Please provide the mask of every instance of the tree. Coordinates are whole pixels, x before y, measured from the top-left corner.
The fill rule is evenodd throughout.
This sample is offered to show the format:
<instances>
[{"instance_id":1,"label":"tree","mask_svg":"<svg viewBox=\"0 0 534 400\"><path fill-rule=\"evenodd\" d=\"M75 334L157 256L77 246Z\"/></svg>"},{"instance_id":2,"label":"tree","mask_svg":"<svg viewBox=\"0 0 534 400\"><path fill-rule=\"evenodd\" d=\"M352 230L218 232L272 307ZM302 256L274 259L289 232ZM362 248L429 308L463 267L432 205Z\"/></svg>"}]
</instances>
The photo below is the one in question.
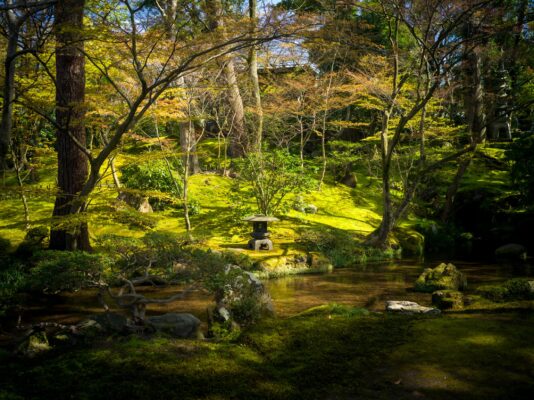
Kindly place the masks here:
<instances>
[{"instance_id":1,"label":"tree","mask_svg":"<svg viewBox=\"0 0 534 400\"><path fill-rule=\"evenodd\" d=\"M85 120L85 59L83 51L83 41L82 35L85 0L62 0L56 6L55 22L56 38L56 107L57 139L56 143L58 156L58 193L54 206L53 217L61 217L71 214L71 209L86 182L88 175L88 165L86 154L82 149L86 143ZM68 228L53 227L50 238L50 248L60 250L90 250L89 235L87 222L79 222Z\"/></svg>"},{"instance_id":2,"label":"tree","mask_svg":"<svg viewBox=\"0 0 534 400\"><path fill-rule=\"evenodd\" d=\"M262 26L262 36L250 37L249 33L236 30L233 34L220 35L216 32L200 33L191 37L178 37L169 41L167 32L150 25L151 17L142 3L138 5L128 0L120 0L115 3L116 10L110 15L106 9L100 13L94 12L91 17L93 25L94 43L99 45L90 49L76 45L75 50L81 52L114 92L112 98L120 111L107 140L97 152L89 150L81 137L78 139L71 130L64 130L68 135L68 144L74 144L89 162L89 173L79 192L73 195L69 202L69 206L61 209L74 220L82 219L90 203L89 197L102 178L102 167L116 150L125 134L136 125L161 96L182 78L209 63L223 58L232 53L275 38L292 35L297 27L286 27L282 20L271 20L268 25ZM83 239L84 223L75 224L73 233L69 233L70 237ZM82 120L76 117L69 125L70 129L78 128ZM83 108L72 107L68 110L73 115L83 112ZM80 178L84 172L80 158L79 169L75 174ZM73 241L79 249L80 240ZM105 51L107 58L99 57ZM77 97L73 101L81 99Z\"/></svg>"},{"instance_id":3,"label":"tree","mask_svg":"<svg viewBox=\"0 0 534 400\"><path fill-rule=\"evenodd\" d=\"M24 24L37 13L47 9L57 1L53 0L44 0L29 2L25 1L7 0L0 6L0 10L3 14L2 24L3 32L7 39L7 45L4 66L4 84L2 93L3 103L0 125L0 168L4 170L6 167L6 158L10 152L11 140L11 134L13 122L13 107L15 100L15 83L16 59L28 53L35 52L43 43L47 36L47 30L45 25L38 30L36 40L33 41L34 46L20 48L21 41L20 40L21 30ZM49 21L45 20L45 24Z\"/></svg>"},{"instance_id":4,"label":"tree","mask_svg":"<svg viewBox=\"0 0 534 400\"><path fill-rule=\"evenodd\" d=\"M382 168L382 219L380 225L367 239L368 244L378 247L385 247L390 233L407 209L423 176L438 167L472 150L473 144L429 165L423 156L411 171L410 176L405 181L402 199L394 205L391 189L392 162L406 127L426 106L442 83L448 71L458 63L457 51L460 46L470 44L475 38L463 38L457 34L464 22L492 1L474 1L460 5L454 2L445 2L430 0L422 0L408 3L393 1L379 1L377 10L387 22L388 52L387 59L390 63L390 91L379 93L384 105L382 112L382 125L380 133ZM401 102L403 95L414 81L419 88L426 88L422 94L418 90L409 102ZM391 137L389 132L392 119L397 113L399 117ZM427 62L430 74L418 74ZM415 53L416 57L410 60L409 53Z\"/></svg>"}]
</instances>

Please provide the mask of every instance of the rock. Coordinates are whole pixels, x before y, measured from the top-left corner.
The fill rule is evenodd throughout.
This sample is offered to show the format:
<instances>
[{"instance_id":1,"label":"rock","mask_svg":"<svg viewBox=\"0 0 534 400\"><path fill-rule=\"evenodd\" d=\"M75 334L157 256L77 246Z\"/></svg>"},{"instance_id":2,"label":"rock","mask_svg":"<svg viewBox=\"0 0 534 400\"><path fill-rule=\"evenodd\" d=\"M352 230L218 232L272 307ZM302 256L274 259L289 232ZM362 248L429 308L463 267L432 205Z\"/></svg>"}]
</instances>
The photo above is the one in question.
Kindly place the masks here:
<instances>
[{"instance_id":1,"label":"rock","mask_svg":"<svg viewBox=\"0 0 534 400\"><path fill-rule=\"evenodd\" d=\"M467 284L465 276L460 272L457 269L453 264L447 264L443 263L432 269L425 269L415 282L415 291L432 293L437 290L462 290L466 288Z\"/></svg>"},{"instance_id":2,"label":"rock","mask_svg":"<svg viewBox=\"0 0 534 400\"><path fill-rule=\"evenodd\" d=\"M357 177L355 173L353 172L349 172L341 179L341 183L347 186L352 188L356 188L358 183Z\"/></svg>"},{"instance_id":3,"label":"rock","mask_svg":"<svg viewBox=\"0 0 534 400\"><path fill-rule=\"evenodd\" d=\"M42 352L47 351L51 349L46 333L43 331L39 331L37 332L33 332L27 337L24 340L18 347L17 352L18 353L27 357L33 357Z\"/></svg>"},{"instance_id":4,"label":"rock","mask_svg":"<svg viewBox=\"0 0 534 400\"><path fill-rule=\"evenodd\" d=\"M153 211L153 209L149 202L149 198L148 197L144 197L140 202L137 208L138 211L142 213L152 213Z\"/></svg>"},{"instance_id":5,"label":"rock","mask_svg":"<svg viewBox=\"0 0 534 400\"><path fill-rule=\"evenodd\" d=\"M441 310L451 309L453 310L458 309L462 309L464 305L464 300L462 292L451 290L441 290L433 293L432 296L432 304Z\"/></svg>"},{"instance_id":6,"label":"rock","mask_svg":"<svg viewBox=\"0 0 534 400\"><path fill-rule=\"evenodd\" d=\"M96 320L92 319L89 319L82 321L75 326L74 333L80 335L88 337L95 337L99 335L104 332L104 328Z\"/></svg>"},{"instance_id":7,"label":"rock","mask_svg":"<svg viewBox=\"0 0 534 400\"><path fill-rule=\"evenodd\" d=\"M386 301L386 311L388 312L404 314L421 314L436 315L441 313L440 309L435 308L422 306L417 303L409 301Z\"/></svg>"},{"instance_id":8,"label":"rock","mask_svg":"<svg viewBox=\"0 0 534 400\"><path fill-rule=\"evenodd\" d=\"M316 214L318 211L318 207L313 204L306 204L304 208L304 212L308 214Z\"/></svg>"},{"instance_id":9,"label":"rock","mask_svg":"<svg viewBox=\"0 0 534 400\"><path fill-rule=\"evenodd\" d=\"M495 256L502 258L517 259L526 260L527 256L527 249L522 245L514 243L512 243L501 246L495 250Z\"/></svg>"},{"instance_id":10,"label":"rock","mask_svg":"<svg viewBox=\"0 0 534 400\"><path fill-rule=\"evenodd\" d=\"M127 331L128 323L127 318L123 315L117 313L109 312L104 312L106 313L99 314L90 318L98 323L104 330L108 332L119 333L123 333Z\"/></svg>"},{"instance_id":11,"label":"rock","mask_svg":"<svg viewBox=\"0 0 534 400\"><path fill-rule=\"evenodd\" d=\"M158 316L153 316L146 319L147 324L153 327L157 331L165 333L177 338L195 338L199 337L200 320L191 314L183 313L169 313Z\"/></svg>"},{"instance_id":12,"label":"rock","mask_svg":"<svg viewBox=\"0 0 534 400\"><path fill-rule=\"evenodd\" d=\"M142 213L152 213L153 211L152 207L149 202L149 197L142 197L138 195L121 191L119 194L117 199L125 203L134 208L138 211Z\"/></svg>"}]
</instances>

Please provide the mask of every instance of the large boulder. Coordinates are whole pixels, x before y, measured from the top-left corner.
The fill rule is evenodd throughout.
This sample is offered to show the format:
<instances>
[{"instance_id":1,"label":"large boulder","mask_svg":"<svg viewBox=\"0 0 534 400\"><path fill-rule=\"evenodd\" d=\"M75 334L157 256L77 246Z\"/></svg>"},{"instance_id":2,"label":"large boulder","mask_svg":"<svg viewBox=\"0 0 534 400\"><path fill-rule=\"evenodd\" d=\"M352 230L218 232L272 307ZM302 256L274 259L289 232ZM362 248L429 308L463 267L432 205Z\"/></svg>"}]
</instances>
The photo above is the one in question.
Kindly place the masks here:
<instances>
[{"instance_id":1,"label":"large boulder","mask_svg":"<svg viewBox=\"0 0 534 400\"><path fill-rule=\"evenodd\" d=\"M458 291L450 290L440 290L432 293L432 304L441 310L445 310L449 309L451 310L462 309L464 305L464 300L463 293Z\"/></svg>"},{"instance_id":2,"label":"large boulder","mask_svg":"<svg viewBox=\"0 0 534 400\"><path fill-rule=\"evenodd\" d=\"M466 288L467 284L465 276L460 272L457 269L453 264L447 264L443 263L432 269L425 269L416 281L414 289L415 291L431 293L438 290L462 290Z\"/></svg>"},{"instance_id":3,"label":"large boulder","mask_svg":"<svg viewBox=\"0 0 534 400\"><path fill-rule=\"evenodd\" d=\"M527 249L522 245L514 243L510 243L499 247L495 250L495 256L501 258L515 259L526 260L527 256Z\"/></svg>"},{"instance_id":4,"label":"large boulder","mask_svg":"<svg viewBox=\"0 0 534 400\"><path fill-rule=\"evenodd\" d=\"M436 308L422 306L417 303L409 301L386 301L386 312L412 315L410 314L420 314L435 315L440 314L440 310Z\"/></svg>"},{"instance_id":5,"label":"large boulder","mask_svg":"<svg viewBox=\"0 0 534 400\"><path fill-rule=\"evenodd\" d=\"M200 326L201 321L191 314L185 313L170 313L157 316L153 316L146 319L147 324L153 327L156 331L165 333L177 338L197 338L201 337Z\"/></svg>"},{"instance_id":6,"label":"large boulder","mask_svg":"<svg viewBox=\"0 0 534 400\"><path fill-rule=\"evenodd\" d=\"M112 312L107 312L90 317L90 319L96 321L100 328L108 332L113 333L124 333L128 331L128 319L124 315Z\"/></svg>"}]
</instances>

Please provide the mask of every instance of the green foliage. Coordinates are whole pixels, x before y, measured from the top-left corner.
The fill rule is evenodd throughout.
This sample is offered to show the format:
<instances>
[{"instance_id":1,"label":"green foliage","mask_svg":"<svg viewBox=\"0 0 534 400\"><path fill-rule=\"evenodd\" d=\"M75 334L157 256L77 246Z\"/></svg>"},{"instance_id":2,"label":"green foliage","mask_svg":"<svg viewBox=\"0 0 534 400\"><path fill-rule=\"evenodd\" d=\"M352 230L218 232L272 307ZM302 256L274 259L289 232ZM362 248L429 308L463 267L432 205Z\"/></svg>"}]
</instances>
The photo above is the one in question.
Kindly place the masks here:
<instances>
[{"instance_id":1,"label":"green foliage","mask_svg":"<svg viewBox=\"0 0 534 400\"><path fill-rule=\"evenodd\" d=\"M254 201L256 205L256 211L264 215L272 215L290 208L286 197L291 193L298 193L310 189L313 179L302 172L299 159L284 151L274 150L259 153L250 154L238 164L239 175L233 188L234 193L245 201Z\"/></svg>"},{"instance_id":2,"label":"green foliage","mask_svg":"<svg viewBox=\"0 0 534 400\"><path fill-rule=\"evenodd\" d=\"M478 287L477 291L482 297L495 302L500 302L518 300L526 300L534 298L534 293L528 279L516 278L507 281L500 285L483 285Z\"/></svg>"},{"instance_id":3,"label":"green foliage","mask_svg":"<svg viewBox=\"0 0 534 400\"><path fill-rule=\"evenodd\" d=\"M98 239L99 250L109 258L113 259L113 264L110 269L110 279L115 279L120 276L128 278L143 274L147 272L152 275L159 275L163 278L171 278L175 276L175 272L173 266L175 262L179 262L184 260L186 256L183 246L186 240L181 236L170 232L159 232L153 231L148 233L140 239L109 234ZM183 276L184 271L180 271Z\"/></svg>"},{"instance_id":4,"label":"green foliage","mask_svg":"<svg viewBox=\"0 0 534 400\"><path fill-rule=\"evenodd\" d=\"M523 197L523 203L527 206L534 204L534 159L532 155L534 154L534 133L528 133L523 135L512 143L509 150L504 154L513 162L511 170L512 181Z\"/></svg>"},{"instance_id":5,"label":"green foliage","mask_svg":"<svg viewBox=\"0 0 534 400\"><path fill-rule=\"evenodd\" d=\"M352 266L356 264L372 261L392 259L400 257L400 249L387 248L383 250L378 248L365 246L362 243L364 238L343 230L335 229L314 228L301 230L298 241L308 252L318 252L325 255L332 263L333 267L343 267Z\"/></svg>"},{"instance_id":6,"label":"green foliage","mask_svg":"<svg viewBox=\"0 0 534 400\"><path fill-rule=\"evenodd\" d=\"M2 316L8 308L18 303L18 293L28 285L28 276L21 265L15 264L4 260L3 262L5 263L0 271L0 316Z\"/></svg>"},{"instance_id":7,"label":"green foliage","mask_svg":"<svg viewBox=\"0 0 534 400\"><path fill-rule=\"evenodd\" d=\"M47 247L47 243L49 232L48 227L43 226L39 226L30 229L26 234L24 240L20 243L15 252L16 255L20 257L31 257L34 253Z\"/></svg>"},{"instance_id":8,"label":"green foliage","mask_svg":"<svg viewBox=\"0 0 534 400\"><path fill-rule=\"evenodd\" d=\"M156 209L162 209L165 205L164 199L158 199L153 192L160 192L170 194L176 198L181 197L181 187L177 188L167 164L164 160L158 159L141 163L128 165L121 168L122 178L122 182L126 188L140 190L146 192L151 192L151 205Z\"/></svg>"},{"instance_id":9,"label":"green foliage","mask_svg":"<svg viewBox=\"0 0 534 400\"><path fill-rule=\"evenodd\" d=\"M125 208L120 210L115 211L113 215L116 222L126 225L133 229L139 229L143 230L152 229L156 227L158 222L158 218L150 213L140 213L133 209L129 208Z\"/></svg>"},{"instance_id":10,"label":"green foliage","mask_svg":"<svg viewBox=\"0 0 534 400\"><path fill-rule=\"evenodd\" d=\"M110 260L99 254L75 251L58 251L48 250L36 253L33 259L34 266L30 271L30 285L33 290L37 290L46 293L57 293L63 291L75 291L87 287L95 286L101 282L103 271Z\"/></svg>"},{"instance_id":11,"label":"green foliage","mask_svg":"<svg viewBox=\"0 0 534 400\"><path fill-rule=\"evenodd\" d=\"M10 240L2 237L0 237L0 259L9 252L11 248L11 244Z\"/></svg>"}]
</instances>

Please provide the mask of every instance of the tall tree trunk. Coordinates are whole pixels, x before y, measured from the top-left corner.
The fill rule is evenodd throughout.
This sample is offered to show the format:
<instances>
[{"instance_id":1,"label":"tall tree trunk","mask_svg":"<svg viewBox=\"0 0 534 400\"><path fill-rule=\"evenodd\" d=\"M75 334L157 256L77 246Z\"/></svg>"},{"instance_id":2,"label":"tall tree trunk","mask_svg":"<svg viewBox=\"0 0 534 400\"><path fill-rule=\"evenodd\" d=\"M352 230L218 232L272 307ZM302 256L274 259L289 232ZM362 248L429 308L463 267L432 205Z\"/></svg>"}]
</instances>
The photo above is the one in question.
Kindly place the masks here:
<instances>
[{"instance_id":1,"label":"tall tree trunk","mask_svg":"<svg viewBox=\"0 0 534 400\"><path fill-rule=\"evenodd\" d=\"M263 131L263 112L259 82L258 73L257 51L256 46L251 46L249 52L249 73L252 85L252 90L255 101L255 109L257 121L256 130L256 146L259 152L261 151ZM251 26L251 35L254 36L256 27L257 11L257 0L249 0L249 14Z\"/></svg>"},{"instance_id":2,"label":"tall tree trunk","mask_svg":"<svg viewBox=\"0 0 534 400\"><path fill-rule=\"evenodd\" d=\"M249 146L247 137L243 101L238 84L234 61L230 54L220 58L218 62L223 68L223 73L227 84L228 100L229 105L233 113L233 119L232 130L229 148L230 157L241 157L245 155ZM213 31L220 29L222 35L226 36L223 18L223 9L220 0L206 0L206 12L210 30Z\"/></svg>"},{"instance_id":3,"label":"tall tree trunk","mask_svg":"<svg viewBox=\"0 0 534 400\"><path fill-rule=\"evenodd\" d=\"M5 170L7 166L6 159L10 151L11 139L13 103L15 98L15 62L18 45L20 22L13 10L6 11L8 41L7 43L6 56L4 66L3 104L0 125L0 169Z\"/></svg>"},{"instance_id":4,"label":"tall tree trunk","mask_svg":"<svg viewBox=\"0 0 534 400\"><path fill-rule=\"evenodd\" d=\"M85 0L62 0L57 3L55 13L56 47L56 120L59 127L57 132L58 172L58 186L59 190L54 207L53 216L61 218L72 213L73 204L80 201L78 196L88 176L88 160L76 143L84 146L86 142L85 123L85 107L84 103L85 89L85 60L82 52L83 44L81 37ZM52 229L50 240L50 248L61 250L90 250L88 226L85 221L68 228Z\"/></svg>"}]
</instances>

